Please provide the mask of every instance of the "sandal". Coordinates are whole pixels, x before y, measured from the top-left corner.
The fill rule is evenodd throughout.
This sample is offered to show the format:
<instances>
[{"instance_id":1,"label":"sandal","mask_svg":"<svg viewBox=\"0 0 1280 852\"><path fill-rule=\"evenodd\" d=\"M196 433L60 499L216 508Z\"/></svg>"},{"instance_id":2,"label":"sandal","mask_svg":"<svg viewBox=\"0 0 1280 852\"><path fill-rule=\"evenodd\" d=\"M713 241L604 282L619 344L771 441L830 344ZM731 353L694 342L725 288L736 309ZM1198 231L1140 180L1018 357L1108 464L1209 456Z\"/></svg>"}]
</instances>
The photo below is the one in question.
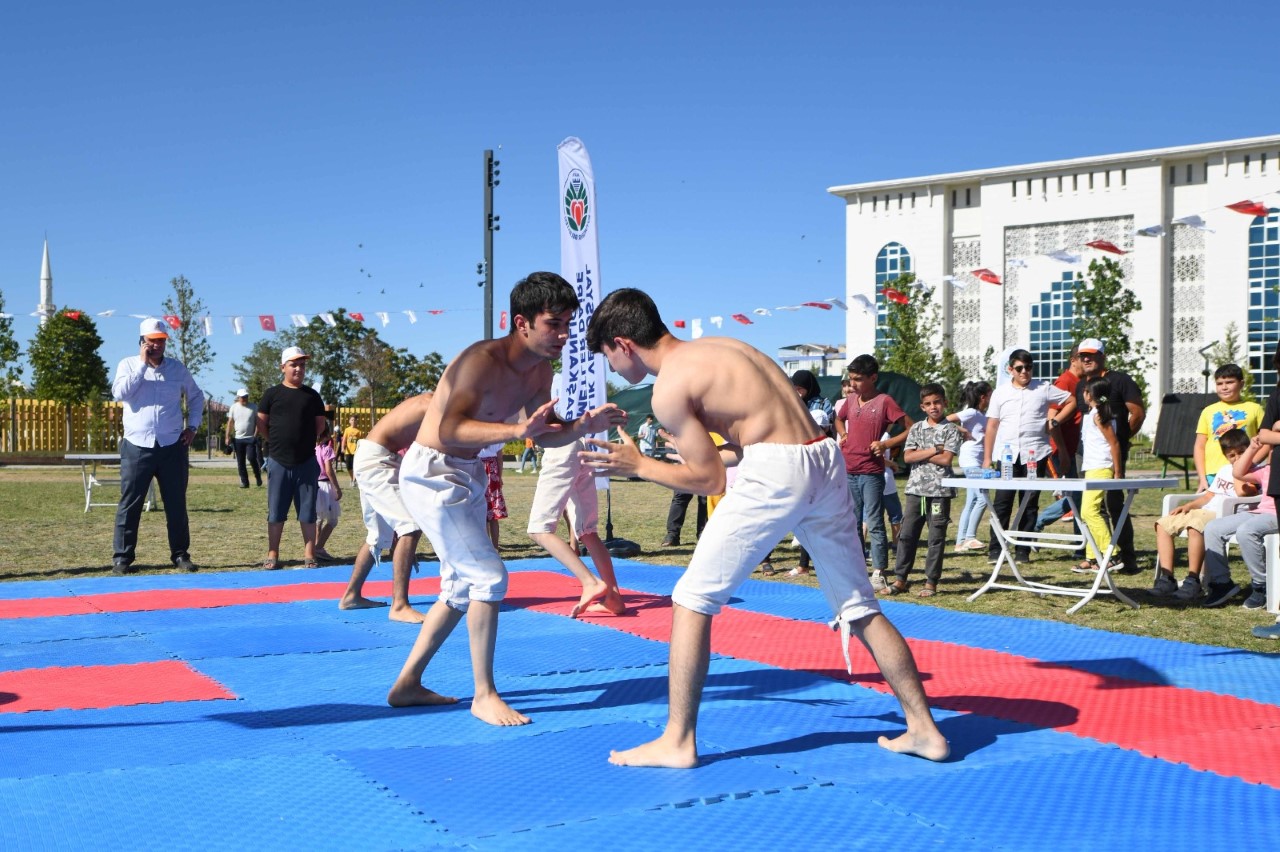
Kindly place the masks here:
<instances>
[{"instance_id":1,"label":"sandal","mask_svg":"<svg viewBox=\"0 0 1280 852\"><path fill-rule=\"evenodd\" d=\"M312 569L320 567L317 559L313 558L311 559L305 559L299 567L302 569Z\"/></svg>"},{"instance_id":2,"label":"sandal","mask_svg":"<svg viewBox=\"0 0 1280 852\"><path fill-rule=\"evenodd\" d=\"M787 572L786 576L791 577L798 577L808 575L811 569L798 566Z\"/></svg>"},{"instance_id":3,"label":"sandal","mask_svg":"<svg viewBox=\"0 0 1280 852\"><path fill-rule=\"evenodd\" d=\"M916 592L916 596L920 598L928 598L934 596L937 592L936 584L926 582L923 588Z\"/></svg>"},{"instance_id":4,"label":"sandal","mask_svg":"<svg viewBox=\"0 0 1280 852\"><path fill-rule=\"evenodd\" d=\"M275 558L268 557L261 563L259 567L264 570L279 570L281 567L279 560Z\"/></svg>"},{"instance_id":5,"label":"sandal","mask_svg":"<svg viewBox=\"0 0 1280 852\"><path fill-rule=\"evenodd\" d=\"M1096 573L1099 569L1097 562L1090 560L1084 560L1071 569L1074 573L1087 574L1091 574Z\"/></svg>"},{"instance_id":6,"label":"sandal","mask_svg":"<svg viewBox=\"0 0 1280 852\"><path fill-rule=\"evenodd\" d=\"M892 583L887 585L877 593L886 596L892 596L908 592L909 586L907 582L900 580L896 580Z\"/></svg>"},{"instance_id":7,"label":"sandal","mask_svg":"<svg viewBox=\"0 0 1280 852\"><path fill-rule=\"evenodd\" d=\"M767 560L759 564L758 569L764 576L773 576L779 573L779 570L769 561Z\"/></svg>"}]
</instances>

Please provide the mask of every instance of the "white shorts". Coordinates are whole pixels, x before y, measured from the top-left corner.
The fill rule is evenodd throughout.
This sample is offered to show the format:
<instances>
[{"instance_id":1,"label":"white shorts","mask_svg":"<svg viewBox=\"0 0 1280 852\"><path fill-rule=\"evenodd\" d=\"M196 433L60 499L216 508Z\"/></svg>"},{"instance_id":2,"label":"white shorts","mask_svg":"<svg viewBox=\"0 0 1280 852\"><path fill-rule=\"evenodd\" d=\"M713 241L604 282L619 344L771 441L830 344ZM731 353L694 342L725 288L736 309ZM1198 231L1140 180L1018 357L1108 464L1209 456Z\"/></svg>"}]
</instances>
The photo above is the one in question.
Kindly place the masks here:
<instances>
[{"instance_id":1,"label":"white shorts","mask_svg":"<svg viewBox=\"0 0 1280 852\"><path fill-rule=\"evenodd\" d=\"M738 587L787 532L793 530L797 539L810 553L823 592L833 612L847 623L881 611L868 579L865 559L856 529L843 458L835 441L824 440L807 445L755 444L745 447L734 486L722 498L698 539L689 567L673 589L673 602L704 615L716 615Z\"/></svg>"},{"instance_id":2,"label":"white shorts","mask_svg":"<svg viewBox=\"0 0 1280 852\"><path fill-rule=\"evenodd\" d=\"M598 507L594 471L580 461L579 453L586 448L583 440L579 439L563 447L547 448L543 456L542 465L533 500L527 532L531 534L555 532L562 513L568 508L570 526L578 537L597 531Z\"/></svg>"},{"instance_id":3,"label":"white shorts","mask_svg":"<svg viewBox=\"0 0 1280 852\"><path fill-rule=\"evenodd\" d=\"M330 526L336 526L341 515L341 505L334 493L332 483L327 480L319 480L316 507L317 522Z\"/></svg>"},{"instance_id":4,"label":"white shorts","mask_svg":"<svg viewBox=\"0 0 1280 852\"><path fill-rule=\"evenodd\" d=\"M505 597L508 584L507 570L488 535L485 497L487 477L482 460L449 456L415 442L405 454L400 471L401 496L412 517L431 543L440 561L441 587L440 597L456 610L465 611L471 601L498 602Z\"/></svg>"},{"instance_id":5,"label":"white shorts","mask_svg":"<svg viewBox=\"0 0 1280 852\"><path fill-rule=\"evenodd\" d=\"M401 456L374 441L360 439L353 461L353 471L360 493L362 515L367 531L366 541L378 562L381 551L391 546L394 536L407 536L420 530L401 499L399 479Z\"/></svg>"}]
</instances>

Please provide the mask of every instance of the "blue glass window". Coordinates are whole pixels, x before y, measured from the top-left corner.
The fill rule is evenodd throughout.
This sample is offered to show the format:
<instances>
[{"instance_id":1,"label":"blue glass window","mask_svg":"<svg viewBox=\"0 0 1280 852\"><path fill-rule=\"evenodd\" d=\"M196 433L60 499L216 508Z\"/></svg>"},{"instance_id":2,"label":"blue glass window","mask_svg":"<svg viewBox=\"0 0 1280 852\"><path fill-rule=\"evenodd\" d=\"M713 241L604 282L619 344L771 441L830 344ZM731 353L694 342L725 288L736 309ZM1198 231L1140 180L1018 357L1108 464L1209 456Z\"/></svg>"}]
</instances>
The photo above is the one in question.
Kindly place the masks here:
<instances>
[{"instance_id":1,"label":"blue glass window","mask_svg":"<svg viewBox=\"0 0 1280 852\"><path fill-rule=\"evenodd\" d=\"M1076 272L1068 271L1052 282L1040 296L1039 301L1031 305L1030 349L1036 360L1036 378L1051 381L1055 381L1068 364L1067 354L1074 343L1074 292L1078 277Z\"/></svg>"},{"instance_id":2,"label":"blue glass window","mask_svg":"<svg viewBox=\"0 0 1280 852\"><path fill-rule=\"evenodd\" d=\"M913 271L910 253L904 246L896 242L887 243L876 256L876 347L882 350L893 343L887 332L887 301L883 294L883 289L902 275Z\"/></svg>"},{"instance_id":3,"label":"blue glass window","mask_svg":"<svg viewBox=\"0 0 1280 852\"><path fill-rule=\"evenodd\" d=\"M1256 217L1249 230L1249 305L1247 334L1249 367L1254 377L1253 392L1260 398L1266 398L1276 386L1278 377L1271 360L1280 341L1280 226L1280 211L1272 207L1266 217Z\"/></svg>"}]
</instances>

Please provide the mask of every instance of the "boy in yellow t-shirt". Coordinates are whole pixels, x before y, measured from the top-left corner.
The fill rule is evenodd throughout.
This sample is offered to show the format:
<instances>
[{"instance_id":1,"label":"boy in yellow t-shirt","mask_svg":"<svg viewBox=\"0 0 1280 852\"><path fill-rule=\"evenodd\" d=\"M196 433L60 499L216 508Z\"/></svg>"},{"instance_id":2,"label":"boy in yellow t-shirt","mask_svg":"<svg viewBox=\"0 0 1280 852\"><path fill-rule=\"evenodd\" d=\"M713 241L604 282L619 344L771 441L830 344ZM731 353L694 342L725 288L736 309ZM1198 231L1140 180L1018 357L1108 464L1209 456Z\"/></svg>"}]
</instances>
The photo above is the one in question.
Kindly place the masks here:
<instances>
[{"instance_id":1,"label":"boy in yellow t-shirt","mask_svg":"<svg viewBox=\"0 0 1280 852\"><path fill-rule=\"evenodd\" d=\"M359 440L366 434L356 427L357 419L354 415L349 418L349 424L342 432L342 452L344 464L349 474L351 487L356 487L353 466L353 461Z\"/></svg>"},{"instance_id":2,"label":"boy in yellow t-shirt","mask_svg":"<svg viewBox=\"0 0 1280 852\"><path fill-rule=\"evenodd\" d=\"M1257 402L1242 401L1243 371L1238 365L1229 363L1221 366L1215 371L1215 389L1220 400L1204 408L1198 421L1194 457L1198 480L1198 491L1202 492L1208 489L1216 473L1228 461L1219 444L1220 438L1233 428L1240 428L1251 438L1257 434L1263 417L1263 409Z\"/></svg>"}]
</instances>

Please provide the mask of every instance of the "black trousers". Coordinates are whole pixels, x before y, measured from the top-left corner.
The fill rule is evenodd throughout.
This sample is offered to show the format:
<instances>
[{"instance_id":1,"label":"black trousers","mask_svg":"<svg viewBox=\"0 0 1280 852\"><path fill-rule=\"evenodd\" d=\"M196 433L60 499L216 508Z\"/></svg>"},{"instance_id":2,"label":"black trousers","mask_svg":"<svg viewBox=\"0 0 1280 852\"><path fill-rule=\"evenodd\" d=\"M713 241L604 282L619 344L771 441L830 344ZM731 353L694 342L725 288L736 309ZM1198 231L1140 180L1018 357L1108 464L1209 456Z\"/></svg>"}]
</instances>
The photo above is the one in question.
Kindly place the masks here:
<instances>
[{"instance_id":1,"label":"black trousers","mask_svg":"<svg viewBox=\"0 0 1280 852\"><path fill-rule=\"evenodd\" d=\"M936 585L941 576L945 551L947 545L951 497L929 497L907 494L905 498L903 519L899 534L896 556L895 573L898 579L905 582L914 564L922 532L927 525L928 531L925 575L928 582Z\"/></svg>"},{"instance_id":2,"label":"black trousers","mask_svg":"<svg viewBox=\"0 0 1280 852\"><path fill-rule=\"evenodd\" d=\"M179 441L166 447L139 447L125 440L120 442L121 462L121 498L118 505L113 542L113 559L132 563L135 559L139 525L145 501L152 479L157 481L166 518L171 561L181 556L189 556L190 537L186 504L186 493L188 481L188 449Z\"/></svg>"},{"instance_id":3,"label":"black trousers","mask_svg":"<svg viewBox=\"0 0 1280 852\"><path fill-rule=\"evenodd\" d=\"M261 462L259 455L257 437L241 439L237 437L234 441L234 448L241 485L247 487L248 481L247 463L251 465L257 485L262 485L261 468Z\"/></svg>"},{"instance_id":4,"label":"black trousers","mask_svg":"<svg viewBox=\"0 0 1280 852\"><path fill-rule=\"evenodd\" d=\"M1008 531L1015 497L1020 497L1019 506L1026 505L1017 529L1026 532L1034 532L1037 517L1040 491L1020 491L996 490L991 502L993 515L997 518L1002 528ZM1013 466L1013 479L1025 478L1027 469L1025 464L1016 461ZM989 544L988 553L990 558L995 559L1000 553L998 541L993 536ZM1037 461L1037 473L1042 479L1048 475L1048 465L1045 459ZM1018 551L1026 550L1019 546Z\"/></svg>"},{"instance_id":5,"label":"black trousers","mask_svg":"<svg viewBox=\"0 0 1280 852\"><path fill-rule=\"evenodd\" d=\"M695 495L683 492L675 492L671 498L666 529L666 537L673 540L679 540L682 528L685 521L688 507ZM696 535L700 536L707 520L707 504L705 496L697 496Z\"/></svg>"}]
</instances>

